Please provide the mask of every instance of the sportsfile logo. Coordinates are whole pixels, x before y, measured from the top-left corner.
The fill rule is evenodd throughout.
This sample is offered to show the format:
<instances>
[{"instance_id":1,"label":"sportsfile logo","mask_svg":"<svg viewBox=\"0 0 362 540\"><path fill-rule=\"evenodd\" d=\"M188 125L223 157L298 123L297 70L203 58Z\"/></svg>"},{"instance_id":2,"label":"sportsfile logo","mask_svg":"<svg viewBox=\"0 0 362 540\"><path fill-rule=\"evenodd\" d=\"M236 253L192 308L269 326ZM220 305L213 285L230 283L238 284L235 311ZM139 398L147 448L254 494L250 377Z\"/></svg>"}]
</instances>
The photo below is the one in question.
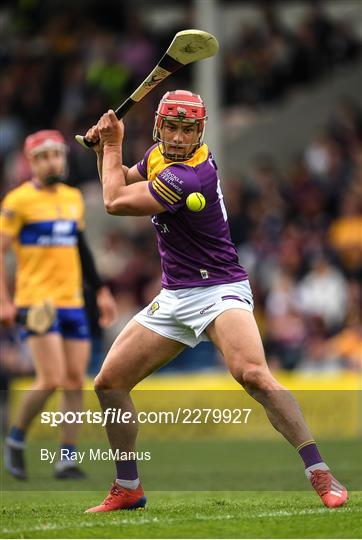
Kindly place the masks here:
<instances>
[{"instance_id":1,"label":"sportsfile logo","mask_svg":"<svg viewBox=\"0 0 362 540\"><path fill-rule=\"evenodd\" d=\"M64 413L60 411L43 411L41 414L41 424L47 424L53 428L61 427L65 424L98 424L104 427L108 424L133 424L137 423L142 424L203 424L210 423L217 424L221 423L228 424L247 424L252 408L216 408L206 407L198 408L178 407L173 410L153 410L133 412L116 408L108 408L103 411L93 411L89 409L86 411L69 411Z\"/></svg>"}]
</instances>

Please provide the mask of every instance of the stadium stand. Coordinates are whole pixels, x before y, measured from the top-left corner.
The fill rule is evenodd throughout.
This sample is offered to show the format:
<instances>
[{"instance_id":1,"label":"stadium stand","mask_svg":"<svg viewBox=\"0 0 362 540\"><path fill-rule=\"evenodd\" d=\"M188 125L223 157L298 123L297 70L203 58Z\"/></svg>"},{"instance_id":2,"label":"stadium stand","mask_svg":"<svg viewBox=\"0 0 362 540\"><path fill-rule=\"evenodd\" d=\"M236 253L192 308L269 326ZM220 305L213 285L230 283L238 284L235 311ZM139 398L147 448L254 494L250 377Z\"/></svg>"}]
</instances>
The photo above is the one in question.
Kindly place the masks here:
<instances>
[{"instance_id":1,"label":"stadium stand","mask_svg":"<svg viewBox=\"0 0 362 540\"><path fill-rule=\"evenodd\" d=\"M322 371L361 370L361 330L358 309L360 299L362 224L361 188L362 160L362 111L357 99L349 97L357 92L350 81L361 80L360 35L351 22L331 15L318 6L308 6L293 25L287 25L276 8L261 10L257 18L236 28L223 51L224 78L223 101L227 129L232 129L230 118L238 110L242 118L251 118L251 126L243 120L233 128L239 133L226 149L231 168L224 173L224 192L233 238L238 247L240 259L250 273L256 300L256 314L261 327L270 364L275 369ZM25 134L45 126L59 128L66 136L70 149L69 181L81 186L87 201L90 231L100 271L116 295L120 314L117 324L105 337L107 346L132 314L152 299L160 284L160 272L154 237L147 218L112 220L102 209L95 162L73 139L74 132L82 133L107 108L120 102L148 71L179 24L178 20L159 31L157 39L144 23L147 15L141 10L138 17L120 2L110 2L111 16L104 18L98 2L88 2L87 14L79 18L82 2L60 12L60 4L48 2L25 4L18 11L7 1L1 9L6 44L1 50L0 104L0 141L1 195L28 178L29 173L21 149ZM126 122L127 136L125 163L132 163L140 159L150 142L152 112L164 86L136 108ZM187 352L172 369L221 367L217 354L207 346L196 354ZM328 108L319 113L313 101L323 102L331 81L337 81L336 90L330 92ZM175 86L191 84L191 72L186 70L171 81ZM296 135L297 145L285 146L285 134L300 130L301 136ZM310 306L306 288L317 291ZM267 145L272 129L276 133L266 154ZM103 356L100 347L92 369ZM305 110L311 111L309 124Z\"/></svg>"}]
</instances>

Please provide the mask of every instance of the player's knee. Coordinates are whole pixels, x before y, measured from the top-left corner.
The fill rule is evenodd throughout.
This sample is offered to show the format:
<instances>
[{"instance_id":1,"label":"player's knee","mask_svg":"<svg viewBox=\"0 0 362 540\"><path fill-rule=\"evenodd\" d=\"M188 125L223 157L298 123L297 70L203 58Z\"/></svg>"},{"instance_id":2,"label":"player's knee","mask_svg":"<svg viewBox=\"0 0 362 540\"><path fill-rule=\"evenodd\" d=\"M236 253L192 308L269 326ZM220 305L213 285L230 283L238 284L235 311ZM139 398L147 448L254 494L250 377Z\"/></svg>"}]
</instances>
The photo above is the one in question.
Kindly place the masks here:
<instances>
[{"instance_id":1,"label":"player's knee","mask_svg":"<svg viewBox=\"0 0 362 540\"><path fill-rule=\"evenodd\" d=\"M105 389L103 378L102 379L101 374L99 374L95 377L93 385L94 386L94 390L97 392Z\"/></svg>"},{"instance_id":2,"label":"player's knee","mask_svg":"<svg viewBox=\"0 0 362 540\"><path fill-rule=\"evenodd\" d=\"M268 369L269 368L261 367L249 366L251 367L247 367L243 370L241 383L247 391L251 392L255 391L262 392L267 392L274 389L273 379Z\"/></svg>"},{"instance_id":3,"label":"player's knee","mask_svg":"<svg viewBox=\"0 0 362 540\"><path fill-rule=\"evenodd\" d=\"M99 392L107 390L117 389L121 388L121 386L117 380L109 374L101 372L96 376L96 377L94 381L94 388L96 392Z\"/></svg>"},{"instance_id":4,"label":"player's knee","mask_svg":"<svg viewBox=\"0 0 362 540\"><path fill-rule=\"evenodd\" d=\"M53 378L52 379L48 379L44 380L44 379L36 381L35 389L41 391L46 391L50 393L51 393L55 391L61 387L61 379Z\"/></svg>"},{"instance_id":5,"label":"player's knee","mask_svg":"<svg viewBox=\"0 0 362 540\"><path fill-rule=\"evenodd\" d=\"M74 376L76 377L69 378L64 381L63 388L66 390L74 390L74 391L82 389L84 381L84 377L82 376Z\"/></svg>"}]
</instances>

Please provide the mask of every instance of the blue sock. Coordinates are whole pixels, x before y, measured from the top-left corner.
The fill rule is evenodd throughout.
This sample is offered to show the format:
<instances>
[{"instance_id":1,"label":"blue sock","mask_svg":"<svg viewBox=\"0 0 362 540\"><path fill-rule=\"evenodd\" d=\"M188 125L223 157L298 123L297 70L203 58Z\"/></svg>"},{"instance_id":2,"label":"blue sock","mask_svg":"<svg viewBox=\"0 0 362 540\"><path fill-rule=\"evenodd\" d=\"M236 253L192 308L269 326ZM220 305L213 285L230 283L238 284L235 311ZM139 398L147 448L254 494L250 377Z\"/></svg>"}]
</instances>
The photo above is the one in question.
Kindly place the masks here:
<instances>
[{"instance_id":1,"label":"blue sock","mask_svg":"<svg viewBox=\"0 0 362 540\"><path fill-rule=\"evenodd\" d=\"M9 433L9 437L14 440L21 443L24 442L25 436L25 430L19 428L15 426L12 426Z\"/></svg>"}]
</instances>

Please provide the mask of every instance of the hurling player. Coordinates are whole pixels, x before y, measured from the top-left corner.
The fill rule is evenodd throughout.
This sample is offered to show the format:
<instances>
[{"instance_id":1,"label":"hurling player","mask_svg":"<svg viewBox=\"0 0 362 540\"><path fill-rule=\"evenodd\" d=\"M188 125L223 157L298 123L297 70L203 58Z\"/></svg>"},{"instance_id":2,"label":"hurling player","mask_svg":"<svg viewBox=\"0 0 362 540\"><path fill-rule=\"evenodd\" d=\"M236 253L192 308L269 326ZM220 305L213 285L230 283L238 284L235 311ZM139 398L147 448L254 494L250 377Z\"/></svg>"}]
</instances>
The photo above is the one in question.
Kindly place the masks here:
<instances>
[{"instance_id":1,"label":"hurling player","mask_svg":"<svg viewBox=\"0 0 362 540\"><path fill-rule=\"evenodd\" d=\"M155 143L145 154L141 161L129 169L122 164L122 147L124 125L110 109L85 136L95 143L106 211L114 215L151 215L157 237L162 269L162 289L153 302L134 317L116 339L95 381L95 388L103 409L115 407L135 413L129 392L139 381L176 356L187 346L193 347L202 341L211 340L222 353L232 375L264 408L271 423L295 448L304 462L306 474L325 505L330 508L342 505L347 500L347 491L334 477L321 456L294 397L274 379L267 366L260 336L253 314L253 298L246 271L240 264L230 236L227 216L215 162L207 146L203 141L206 119L205 105L200 97L188 91L178 90L164 94L156 112L153 135ZM146 500L138 477L136 460L116 461L116 480L104 502L86 511L99 512L144 507ZM134 452L138 425L108 423L106 427L112 451ZM185 200L192 193L201 193L206 201L205 207L199 212L190 211Z\"/></svg>"},{"instance_id":2,"label":"hurling player","mask_svg":"<svg viewBox=\"0 0 362 540\"><path fill-rule=\"evenodd\" d=\"M47 307L53 308L54 317L40 335L23 326L23 335L27 340L34 364L36 376L32 390L25 397L15 422L5 441L5 468L18 479L26 479L27 475L24 458L25 438L29 426L55 388L63 388L63 411L75 411L81 409L82 397L82 387L90 351L89 332L82 291L82 271L86 282L96 290L97 303L100 311L100 324L104 326L112 322L115 312L115 305L109 290L102 285L83 234L84 222L84 204L80 190L62 183L66 167L66 144L61 133L54 130L42 130L26 137L24 150L32 172L32 179L8 193L1 206L0 322L11 327L20 315L25 321L29 309L45 302ZM15 299L11 299L5 274L5 255L10 246L14 250L17 261ZM64 459L56 463L55 474L56 478L78 478L84 476L74 460ZM78 425L65 424L62 430L61 448L65 451L74 452Z\"/></svg>"}]
</instances>

